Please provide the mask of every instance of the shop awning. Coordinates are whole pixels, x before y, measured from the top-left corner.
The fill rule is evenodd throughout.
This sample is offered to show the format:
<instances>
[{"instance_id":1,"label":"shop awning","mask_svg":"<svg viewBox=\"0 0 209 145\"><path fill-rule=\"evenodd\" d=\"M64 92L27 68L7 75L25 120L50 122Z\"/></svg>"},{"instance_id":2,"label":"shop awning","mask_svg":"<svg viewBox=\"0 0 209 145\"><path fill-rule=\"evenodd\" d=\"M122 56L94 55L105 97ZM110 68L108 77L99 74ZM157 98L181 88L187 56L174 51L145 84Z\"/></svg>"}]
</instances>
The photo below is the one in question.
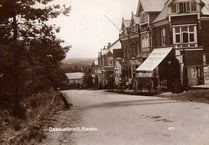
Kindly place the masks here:
<instances>
[{"instance_id":1,"label":"shop awning","mask_svg":"<svg viewBox=\"0 0 209 145\"><path fill-rule=\"evenodd\" d=\"M146 72L150 72L154 70L165 58L171 51L172 49L172 47L168 47L166 48L155 48L150 54L147 58L136 70L136 71L141 72L139 71L143 72L141 71Z\"/></svg>"}]
</instances>

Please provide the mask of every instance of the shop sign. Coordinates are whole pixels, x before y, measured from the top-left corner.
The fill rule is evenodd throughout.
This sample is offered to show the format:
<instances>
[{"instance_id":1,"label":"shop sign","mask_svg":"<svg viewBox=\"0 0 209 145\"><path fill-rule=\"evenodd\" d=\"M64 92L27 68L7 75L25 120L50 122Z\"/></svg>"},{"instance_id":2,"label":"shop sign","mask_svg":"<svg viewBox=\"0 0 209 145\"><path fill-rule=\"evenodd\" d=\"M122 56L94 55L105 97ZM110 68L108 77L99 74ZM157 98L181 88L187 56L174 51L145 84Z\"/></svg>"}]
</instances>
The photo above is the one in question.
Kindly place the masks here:
<instances>
[{"instance_id":1,"label":"shop sign","mask_svg":"<svg viewBox=\"0 0 209 145\"><path fill-rule=\"evenodd\" d=\"M204 84L209 84L209 66L205 67L204 68Z\"/></svg>"},{"instance_id":2,"label":"shop sign","mask_svg":"<svg viewBox=\"0 0 209 145\"><path fill-rule=\"evenodd\" d=\"M188 84L189 86L193 86L198 84L198 75L197 68L195 67L188 67L188 72L187 70L188 74Z\"/></svg>"}]
</instances>

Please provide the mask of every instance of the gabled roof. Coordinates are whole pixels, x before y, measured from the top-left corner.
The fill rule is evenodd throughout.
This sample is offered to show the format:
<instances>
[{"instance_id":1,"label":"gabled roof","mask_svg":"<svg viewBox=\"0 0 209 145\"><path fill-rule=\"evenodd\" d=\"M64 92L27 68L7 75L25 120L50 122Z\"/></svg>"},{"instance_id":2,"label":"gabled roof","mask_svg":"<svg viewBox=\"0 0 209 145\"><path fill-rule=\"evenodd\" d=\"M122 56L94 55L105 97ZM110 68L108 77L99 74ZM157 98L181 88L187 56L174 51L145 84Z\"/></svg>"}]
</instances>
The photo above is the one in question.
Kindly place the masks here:
<instances>
[{"instance_id":1,"label":"gabled roof","mask_svg":"<svg viewBox=\"0 0 209 145\"><path fill-rule=\"evenodd\" d=\"M111 54L113 54L113 50L116 49L121 49L121 44L118 38L116 41L112 43L109 47L101 50L101 55L106 55L110 53Z\"/></svg>"},{"instance_id":2,"label":"gabled roof","mask_svg":"<svg viewBox=\"0 0 209 145\"><path fill-rule=\"evenodd\" d=\"M205 4L209 4L209 0L203 0L201 1L205 3Z\"/></svg>"},{"instance_id":3,"label":"gabled roof","mask_svg":"<svg viewBox=\"0 0 209 145\"><path fill-rule=\"evenodd\" d=\"M209 15L209 0L203 0L201 1L205 4L201 11L203 15Z\"/></svg>"},{"instance_id":4,"label":"gabled roof","mask_svg":"<svg viewBox=\"0 0 209 145\"><path fill-rule=\"evenodd\" d=\"M162 11L155 19L152 23L158 22L164 20L168 17L169 13L168 7L164 7Z\"/></svg>"},{"instance_id":5,"label":"gabled roof","mask_svg":"<svg viewBox=\"0 0 209 145\"><path fill-rule=\"evenodd\" d=\"M166 3L166 4L161 12L156 18L153 22L154 23L167 19L167 18L169 14L169 12L168 7L173 0L168 0ZM202 0L202 1L205 5L202 9L201 12L203 15L209 15L209 0ZM200 0L195 0L200 3L201 1Z\"/></svg>"},{"instance_id":6,"label":"gabled roof","mask_svg":"<svg viewBox=\"0 0 209 145\"><path fill-rule=\"evenodd\" d=\"M163 9L164 5L167 0L139 0L137 9L137 13L138 15L141 11L150 12L159 12ZM144 10L141 10L142 9Z\"/></svg>"},{"instance_id":7,"label":"gabled roof","mask_svg":"<svg viewBox=\"0 0 209 145\"><path fill-rule=\"evenodd\" d=\"M132 16L132 22L133 20L134 24L140 24L140 17L139 17L135 15Z\"/></svg>"},{"instance_id":8,"label":"gabled roof","mask_svg":"<svg viewBox=\"0 0 209 145\"><path fill-rule=\"evenodd\" d=\"M121 29L125 28L129 28L131 23L131 20L125 20L123 17L122 20L122 25Z\"/></svg>"},{"instance_id":9,"label":"gabled roof","mask_svg":"<svg viewBox=\"0 0 209 145\"><path fill-rule=\"evenodd\" d=\"M69 80L82 79L84 77L84 73L80 72L77 72L73 73L66 73L66 75Z\"/></svg>"},{"instance_id":10,"label":"gabled roof","mask_svg":"<svg viewBox=\"0 0 209 145\"><path fill-rule=\"evenodd\" d=\"M111 45L110 50L112 54L113 52L113 50L116 49L121 49L121 44L119 40L117 40Z\"/></svg>"},{"instance_id":11,"label":"gabled roof","mask_svg":"<svg viewBox=\"0 0 209 145\"><path fill-rule=\"evenodd\" d=\"M101 52L101 55L107 55L110 51L110 50L106 48L107 49L103 49Z\"/></svg>"}]
</instances>

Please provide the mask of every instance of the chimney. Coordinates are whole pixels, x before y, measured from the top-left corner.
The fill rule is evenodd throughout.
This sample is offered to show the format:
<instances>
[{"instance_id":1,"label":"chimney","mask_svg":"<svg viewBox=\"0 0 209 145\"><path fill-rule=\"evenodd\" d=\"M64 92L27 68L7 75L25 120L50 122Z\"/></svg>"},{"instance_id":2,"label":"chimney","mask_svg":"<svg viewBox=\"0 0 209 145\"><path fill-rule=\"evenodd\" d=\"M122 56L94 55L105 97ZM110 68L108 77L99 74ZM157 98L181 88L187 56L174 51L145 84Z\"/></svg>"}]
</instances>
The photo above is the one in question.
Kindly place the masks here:
<instances>
[{"instance_id":1,"label":"chimney","mask_svg":"<svg viewBox=\"0 0 209 145\"><path fill-rule=\"evenodd\" d=\"M111 43L109 42L107 46L108 50L111 46Z\"/></svg>"}]
</instances>

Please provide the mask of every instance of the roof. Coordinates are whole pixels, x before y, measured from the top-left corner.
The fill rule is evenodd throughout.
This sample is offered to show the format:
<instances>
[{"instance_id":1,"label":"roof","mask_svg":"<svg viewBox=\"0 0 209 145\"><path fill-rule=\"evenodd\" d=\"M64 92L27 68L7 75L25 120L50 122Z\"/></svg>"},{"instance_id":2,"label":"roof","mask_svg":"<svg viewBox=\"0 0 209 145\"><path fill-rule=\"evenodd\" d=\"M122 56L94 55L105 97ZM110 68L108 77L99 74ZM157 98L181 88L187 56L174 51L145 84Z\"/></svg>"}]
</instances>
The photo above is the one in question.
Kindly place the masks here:
<instances>
[{"instance_id":1,"label":"roof","mask_svg":"<svg viewBox=\"0 0 209 145\"><path fill-rule=\"evenodd\" d=\"M153 22L153 23L158 22L167 18L169 14L169 12L168 7L164 7L161 13L157 16Z\"/></svg>"},{"instance_id":2,"label":"roof","mask_svg":"<svg viewBox=\"0 0 209 145\"><path fill-rule=\"evenodd\" d=\"M115 41L110 47L111 54L112 52L113 54L113 50L116 49L121 49L121 44L119 40L119 39Z\"/></svg>"},{"instance_id":3,"label":"roof","mask_svg":"<svg viewBox=\"0 0 209 145\"><path fill-rule=\"evenodd\" d=\"M209 15L209 0L202 0L202 1L205 5L202 9L201 11L203 15Z\"/></svg>"},{"instance_id":4,"label":"roof","mask_svg":"<svg viewBox=\"0 0 209 145\"><path fill-rule=\"evenodd\" d=\"M139 0L138 9L141 7L139 5L141 4L144 11L149 12L158 12L162 10L164 6L164 5L167 0Z\"/></svg>"},{"instance_id":5,"label":"roof","mask_svg":"<svg viewBox=\"0 0 209 145\"><path fill-rule=\"evenodd\" d=\"M66 75L69 80L82 79L84 77L84 73L80 72L77 72L73 73L66 73Z\"/></svg>"},{"instance_id":6,"label":"roof","mask_svg":"<svg viewBox=\"0 0 209 145\"><path fill-rule=\"evenodd\" d=\"M121 44L118 38L116 41L111 44L110 45L109 47L105 48L102 49L100 53L100 57L101 56L109 54L113 54L113 50L116 49L121 49Z\"/></svg>"},{"instance_id":7,"label":"roof","mask_svg":"<svg viewBox=\"0 0 209 145\"><path fill-rule=\"evenodd\" d=\"M101 51L101 55L105 55L109 53L110 51L110 50L106 48L102 50Z\"/></svg>"},{"instance_id":8,"label":"roof","mask_svg":"<svg viewBox=\"0 0 209 145\"><path fill-rule=\"evenodd\" d=\"M201 11L203 15L209 15L209 8L205 6L206 7L203 7Z\"/></svg>"},{"instance_id":9,"label":"roof","mask_svg":"<svg viewBox=\"0 0 209 145\"><path fill-rule=\"evenodd\" d=\"M169 13L168 7L166 5L161 12L155 19L153 22L153 23L158 22L164 20L168 17ZM209 0L202 0L202 1L205 5L202 9L201 11L203 15L209 15ZM166 3L168 4L172 2L173 1L171 0Z\"/></svg>"},{"instance_id":10,"label":"roof","mask_svg":"<svg viewBox=\"0 0 209 145\"><path fill-rule=\"evenodd\" d=\"M140 24L140 17L138 17L135 15L133 15L133 19L135 24Z\"/></svg>"},{"instance_id":11,"label":"roof","mask_svg":"<svg viewBox=\"0 0 209 145\"><path fill-rule=\"evenodd\" d=\"M205 4L209 4L209 0L203 0L201 1L205 3Z\"/></svg>"},{"instance_id":12,"label":"roof","mask_svg":"<svg viewBox=\"0 0 209 145\"><path fill-rule=\"evenodd\" d=\"M129 28L131 23L131 20L127 20L123 19L122 21L122 25L126 28Z\"/></svg>"}]
</instances>

